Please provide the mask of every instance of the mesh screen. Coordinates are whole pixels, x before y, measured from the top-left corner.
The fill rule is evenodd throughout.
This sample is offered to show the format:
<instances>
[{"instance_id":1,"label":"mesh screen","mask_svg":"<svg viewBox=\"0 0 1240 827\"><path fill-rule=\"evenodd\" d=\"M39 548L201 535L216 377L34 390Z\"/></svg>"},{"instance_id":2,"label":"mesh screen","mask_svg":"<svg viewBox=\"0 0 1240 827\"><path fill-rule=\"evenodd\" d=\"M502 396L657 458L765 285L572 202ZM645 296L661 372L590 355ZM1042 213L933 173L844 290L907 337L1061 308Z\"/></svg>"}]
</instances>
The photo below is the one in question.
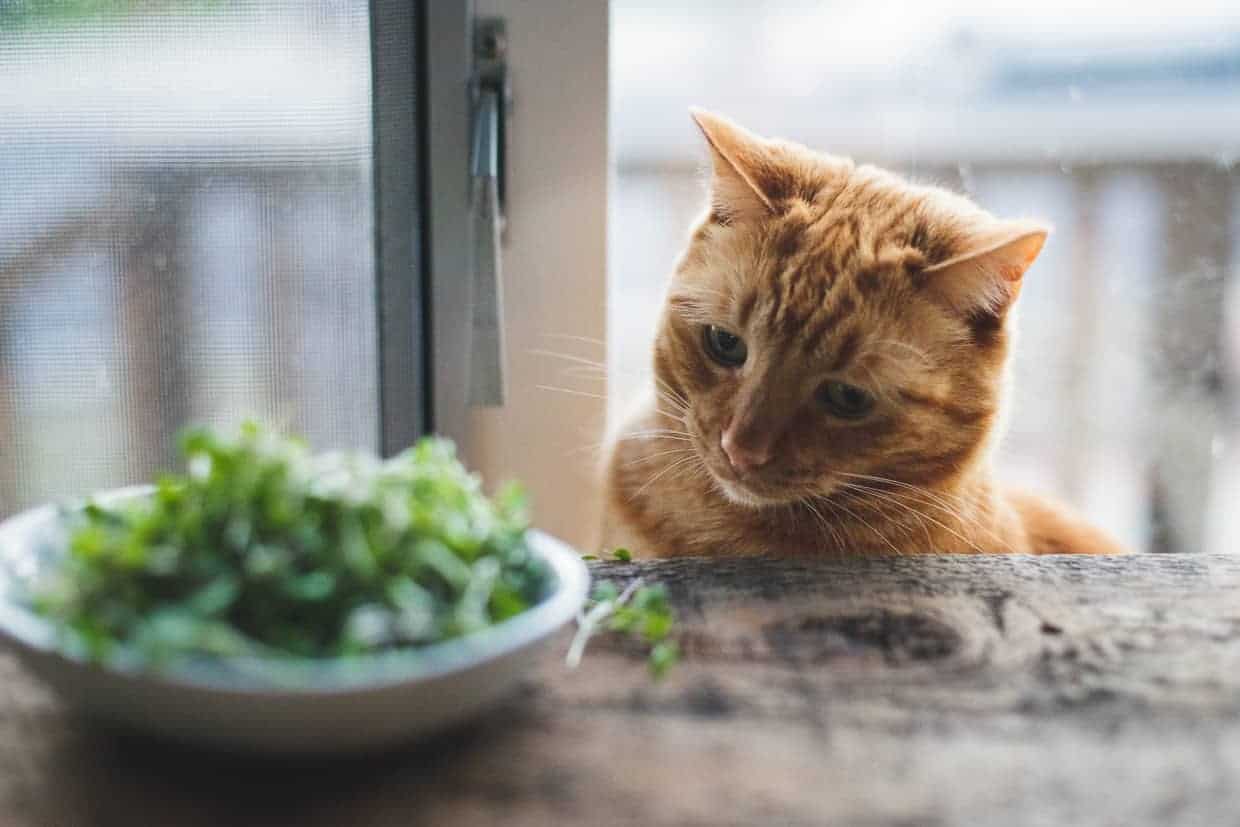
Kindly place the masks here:
<instances>
[{"instance_id":1,"label":"mesh screen","mask_svg":"<svg viewBox=\"0 0 1240 827\"><path fill-rule=\"evenodd\" d=\"M149 478L173 461L175 432L189 422L231 423L253 416L307 436L316 447L375 447L378 424L371 167L370 61L367 4L364 0L233 0L227 3L134 1L0 2L0 517L33 503Z\"/></svg>"}]
</instances>

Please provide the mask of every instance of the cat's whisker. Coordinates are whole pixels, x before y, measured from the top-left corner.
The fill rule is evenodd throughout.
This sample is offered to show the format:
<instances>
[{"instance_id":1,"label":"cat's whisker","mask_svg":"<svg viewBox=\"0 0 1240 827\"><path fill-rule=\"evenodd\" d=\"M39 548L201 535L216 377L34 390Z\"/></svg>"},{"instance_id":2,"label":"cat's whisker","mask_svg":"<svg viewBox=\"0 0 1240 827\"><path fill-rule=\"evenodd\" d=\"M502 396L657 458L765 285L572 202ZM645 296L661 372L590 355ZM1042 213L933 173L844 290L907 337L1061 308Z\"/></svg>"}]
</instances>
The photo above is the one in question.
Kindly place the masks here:
<instances>
[{"instance_id":1,"label":"cat's whisker","mask_svg":"<svg viewBox=\"0 0 1240 827\"><path fill-rule=\"evenodd\" d=\"M576 365L563 369L562 375L573 378L592 380L605 381L609 378L610 373L606 368L589 365ZM657 397L680 410L688 410L689 403L678 394L673 391L663 382L655 377L655 381L665 389L658 387L654 388Z\"/></svg>"},{"instance_id":2,"label":"cat's whisker","mask_svg":"<svg viewBox=\"0 0 1240 827\"><path fill-rule=\"evenodd\" d=\"M839 534L822 513L818 509L810 499L806 498L798 502L805 506L824 529L831 534L831 538L835 544L837 552L846 550L846 545L842 540Z\"/></svg>"},{"instance_id":3,"label":"cat's whisker","mask_svg":"<svg viewBox=\"0 0 1240 827\"><path fill-rule=\"evenodd\" d=\"M892 543L890 539L862 517L849 509L840 502L833 501L832 505L839 508L855 520L860 523L886 544L896 555L903 556L903 552Z\"/></svg>"},{"instance_id":4,"label":"cat's whisker","mask_svg":"<svg viewBox=\"0 0 1240 827\"><path fill-rule=\"evenodd\" d=\"M673 389L664 381L656 379L660 386L655 389L659 396L667 401L672 402L674 406L684 411L688 410L690 406L689 401Z\"/></svg>"},{"instance_id":5,"label":"cat's whisker","mask_svg":"<svg viewBox=\"0 0 1240 827\"><path fill-rule=\"evenodd\" d=\"M660 419L658 424L675 425L686 425L683 415L679 416L670 412L665 411L661 409L654 410L659 416Z\"/></svg>"},{"instance_id":6,"label":"cat's whisker","mask_svg":"<svg viewBox=\"0 0 1240 827\"><path fill-rule=\"evenodd\" d=\"M682 414L686 413L690 406L678 396L674 396L656 387L653 389L657 399L667 403Z\"/></svg>"},{"instance_id":7,"label":"cat's whisker","mask_svg":"<svg viewBox=\"0 0 1240 827\"><path fill-rule=\"evenodd\" d=\"M911 503L901 498L901 494L907 495L911 492L895 492L863 483L849 482L840 482L836 490L851 494L855 496L861 495L873 497L879 501L892 504L907 511L915 505L929 505L929 503L913 502ZM956 519L957 515L949 510L944 511L949 516ZM916 509L919 514L923 513L920 508Z\"/></svg>"},{"instance_id":8,"label":"cat's whisker","mask_svg":"<svg viewBox=\"0 0 1240 827\"><path fill-rule=\"evenodd\" d=\"M608 379L606 369L593 366L581 365L573 365L562 369L559 374L575 378L604 380Z\"/></svg>"},{"instance_id":9,"label":"cat's whisker","mask_svg":"<svg viewBox=\"0 0 1240 827\"><path fill-rule=\"evenodd\" d=\"M930 489L886 477L837 471L838 475L883 485L894 486L915 493L919 493L928 498L949 509L953 500L962 508L970 508L976 505L975 501L947 492L935 492Z\"/></svg>"},{"instance_id":10,"label":"cat's whisker","mask_svg":"<svg viewBox=\"0 0 1240 827\"><path fill-rule=\"evenodd\" d=\"M671 385L656 375L652 375L652 378L656 384L655 390L659 397L673 403L674 406L684 410L689 409L689 401L681 394L671 387Z\"/></svg>"},{"instance_id":11,"label":"cat's whisker","mask_svg":"<svg viewBox=\"0 0 1240 827\"><path fill-rule=\"evenodd\" d=\"M583 454L592 453L601 458L605 449L608 445L608 441L605 440L597 442L591 443L572 449L567 456L576 457Z\"/></svg>"},{"instance_id":12,"label":"cat's whisker","mask_svg":"<svg viewBox=\"0 0 1240 827\"><path fill-rule=\"evenodd\" d=\"M676 410L676 419L682 419L689 412L688 405L682 405L674 399L669 399L658 394L658 400L670 404L673 410Z\"/></svg>"},{"instance_id":13,"label":"cat's whisker","mask_svg":"<svg viewBox=\"0 0 1240 827\"><path fill-rule=\"evenodd\" d=\"M606 370L607 366L605 362L581 356L543 349L534 348L526 351L530 355L559 359L565 361Z\"/></svg>"},{"instance_id":14,"label":"cat's whisker","mask_svg":"<svg viewBox=\"0 0 1240 827\"><path fill-rule=\"evenodd\" d=\"M647 378L647 372L633 369L626 369L584 356L536 348L525 351L532 355L558 359L579 365L584 369L592 369L602 374L618 373L641 378ZM655 382L666 384L658 376L650 376Z\"/></svg>"},{"instance_id":15,"label":"cat's whisker","mask_svg":"<svg viewBox=\"0 0 1240 827\"><path fill-rule=\"evenodd\" d=\"M617 441L650 440L661 440L691 442L693 441L692 435L685 432L670 430L652 430L626 433L617 439Z\"/></svg>"},{"instance_id":16,"label":"cat's whisker","mask_svg":"<svg viewBox=\"0 0 1240 827\"><path fill-rule=\"evenodd\" d=\"M596 393L579 389L562 387L543 384L537 384L533 387L540 390L555 392L576 396L608 401L608 395ZM657 412L669 417L674 421L682 421L683 411L679 413L670 412L659 408Z\"/></svg>"},{"instance_id":17,"label":"cat's whisker","mask_svg":"<svg viewBox=\"0 0 1240 827\"><path fill-rule=\"evenodd\" d=\"M917 526L921 529L924 534L926 543L925 551L933 551L935 544L927 524L927 519L924 515L882 492L870 489L865 489L854 483L844 483L844 487L862 491L865 497L874 498L898 507L906 509L917 522ZM869 508L877 513L887 516L873 503L857 497L852 501L863 507ZM911 528L908 533L912 533Z\"/></svg>"},{"instance_id":18,"label":"cat's whisker","mask_svg":"<svg viewBox=\"0 0 1240 827\"><path fill-rule=\"evenodd\" d=\"M926 488L883 477L845 472L836 472L841 476L865 480L885 485L892 485L906 490L912 495L920 496L926 504L937 508L946 515L989 536L996 543L1003 544L1001 540L992 528L982 524L979 520L964 513L964 509L974 507L976 503L956 495L934 492ZM960 505L955 508L951 507L950 499L954 499Z\"/></svg>"},{"instance_id":19,"label":"cat's whisker","mask_svg":"<svg viewBox=\"0 0 1240 827\"><path fill-rule=\"evenodd\" d=\"M677 421L683 424L686 416L688 415L688 409L676 407L676 405L669 400L662 399L658 401L666 402L672 406L674 412L667 412L660 410L659 412L664 414Z\"/></svg>"},{"instance_id":20,"label":"cat's whisker","mask_svg":"<svg viewBox=\"0 0 1240 827\"><path fill-rule=\"evenodd\" d=\"M574 456L588 452L600 452L604 449L610 447L613 443L637 441L651 442L656 441L684 442L688 443L693 441L688 434L682 435L678 432L655 432L635 432L622 435L614 439L608 438L589 443L573 450L570 455Z\"/></svg>"},{"instance_id":21,"label":"cat's whisker","mask_svg":"<svg viewBox=\"0 0 1240 827\"><path fill-rule=\"evenodd\" d=\"M579 335L556 333L544 333L540 335L545 338L579 342L594 345L601 347L606 347L606 342L601 339Z\"/></svg>"},{"instance_id":22,"label":"cat's whisker","mask_svg":"<svg viewBox=\"0 0 1240 827\"><path fill-rule=\"evenodd\" d=\"M675 480L707 478L709 477L708 473L704 464L700 462L694 463L690 463L684 466L670 477L669 480Z\"/></svg>"},{"instance_id":23,"label":"cat's whisker","mask_svg":"<svg viewBox=\"0 0 1240 827\"><path fill-rule=\"evenodd\" d=\"M674 409L670 411L656 407L656 411L678 421L682 421L684 415L687 411L687 407L682 405L679 401L656 391L656 400L665 403ZM566 377L572 379L603 379L604 377L584 376L574 373L581 368L569 368L562 372ZM607 393L598 394L598 398L605 399L610 398ZM586 390L580 393L588 393Z\"/></svg>"},{"instance_id":24,"label":"cat's whisker","mask_svg":"<svg viewBox=\"0 0 1240 827\"><path fill-rule=\"evenodd\" d=\"M574 389L538 384L535 388L541 390L556 392L577 396L591 398L606 401L608 396L600 394Z\"/></svg>"},{"instance_id":25,"label":"cat's whisker","mask_svg":"<svg viewBox=\"0 0 1240 827\"><path fill-rule=\"evenodd\" d=\"M693 454L674 461L661 471L656 474L631 495L631 499L637 499L648 488L671 471L695 459L701 460L697 456L696 451Z\"/></svg>"},{"instance_id":26,"label":"cat's whisker","mask_svg":"<svg viewBox=\"0 0 1240 827\"><path fill-rule=\"evenodd\" d=\"M831 528L832 534L840 545L840 548L845 551L849 551L849 547L846 536L840 531L835 528ZM833 505L828 502L819 500L818 504L828 509L833 518L837 520L841 519L839 512Z\"/></svg>"},{"instance_id":27,"label":"cat's whisker","mask_svg":"<svg viewBox=\"0 0 1240 827\"><path fill-rule=\"evenodd\" d=\"M868 500L858 497L850 499L854 504L874 514L876 518L880 518L885 521L884 530L888 531L890 536L896 539L901 548L912 548L915 542L920 545L915 536L920 528L924 536L927 530L924 522L913 516L913 522L901 515L895 515L890 511Z\"/></svg>"},{"instance_id":28,"label":"cat's whisker","mask_svg":"<svg viewBox=\"0 0 1240 827\"><path fill-rule=\"evenodd\" d=\"M672 455L684 455L690 453L696 453L696 449L692 448L685 448L681 447L642 455L621 465L625 468L639 464L652 461L660 457Z\"/></svg>"},{"instance_id":29,"label":"cat's whisker","mask_svg":"<svg viewBox=\"0 0 1240 827\"><path fill-rule=\"evenodd\" d=\"M651 428L624 432L628 435L636 436L659 435L693 436L690 432L678 429L662 428Z\"/></svg>"},{"instance_id":30,"label":"cat's whisker","mask_svg":"<svg viewBox=\"0 0 1240 827\"><path fill-rule=\"evenodd\" d=\"M657 376L645 376L643 372L621 369L614 366L609 366L604 362L577 355L537 348L526 351L532 355L557 359L571 363L574 367L565 370L565 375L577 378L597 378L604 381L613 373L617 373L652 379L655 384L655 390L658 397L672 406L683 411L688 409L689 405L688 401L664 380Z\"/></svg>"},{"instance_id":31,"label":"cat's whisker","mask_svg":"<svg viewBox=\"0 0 1240 827\"><path fill-rule=\"evenodd\" d=\"M919 519L927 520L953 535L979 553L985 553L982 548L959 532L949 526L885 492L856 483L843 483L842 486L846 488L852 488L867 496L874 497L904 509ZM928 536L928 542L932 543Z\"/></svg>"},{"instance_id":32,"label":"cat's whisker","mask_svg":"<svg viewBox=\"0 0 1240 827\"><path fill-rule=\"evenodd\" d=\"M676 409L670 411L657 405L658 400L656 400L656 405L652 411L660 418L657 424L670 423L677 425L685 425L686 421L687 411Z\"/></svg>"}]
</instances>

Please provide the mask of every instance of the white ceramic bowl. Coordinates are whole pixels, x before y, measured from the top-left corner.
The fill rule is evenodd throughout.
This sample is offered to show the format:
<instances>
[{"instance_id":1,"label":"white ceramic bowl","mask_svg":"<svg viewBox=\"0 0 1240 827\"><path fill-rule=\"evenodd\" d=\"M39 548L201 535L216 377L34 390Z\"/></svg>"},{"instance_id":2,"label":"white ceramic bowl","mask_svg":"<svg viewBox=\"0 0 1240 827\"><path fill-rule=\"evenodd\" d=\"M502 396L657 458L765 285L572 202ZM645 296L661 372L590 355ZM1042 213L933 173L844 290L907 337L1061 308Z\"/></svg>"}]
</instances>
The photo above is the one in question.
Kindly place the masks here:
<instances>
[{"instance_id":1,"label":"white ceramic bowl","mask_svg":"<svg viewBox=\"0 0 1240 827\"><path fill-rule=\"evenodd\" d=\"M573 619L585 601L590 575L577 553L557 539L531 531L530 548L547 562L555 581L554 591L542 603L485 631L416 650L408 649L354 660L347 669L335 660L283 662L274 681L271 663L245 659L205 660L168 672L124 671L83 661L59 651L54 627L16 599L25 576L39 565L47 565L45 539L56 524L57 508L45 507L21 514L0 525L0 639L16 652L29 669L69 703L104 722L179 740L250 751L314 754L381 748L427 735L483 710L512 690L556 632ZM148 488L116 490L98 500L142 495Z\"/></svg>"}]
</instances>

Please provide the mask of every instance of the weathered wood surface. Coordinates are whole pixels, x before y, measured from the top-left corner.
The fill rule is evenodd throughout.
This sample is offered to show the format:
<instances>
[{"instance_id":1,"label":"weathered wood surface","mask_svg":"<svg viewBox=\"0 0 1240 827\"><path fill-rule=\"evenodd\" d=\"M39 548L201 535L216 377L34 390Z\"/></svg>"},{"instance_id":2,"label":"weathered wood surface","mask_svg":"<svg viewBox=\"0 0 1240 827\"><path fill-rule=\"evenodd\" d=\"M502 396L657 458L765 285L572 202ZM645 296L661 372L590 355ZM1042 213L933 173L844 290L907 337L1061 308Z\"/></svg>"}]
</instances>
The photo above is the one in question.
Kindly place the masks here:
<instances>
[{"instance_id":1,"label":"weathered wood surface","mask_svg":"<svg viewBox=\"0 0 1240 827\"><path fill-rule=\"evenodd\" d=\"M168 825L779 824L920 825L953 824L1240 824L1240 558L1157 555L1122 558L927 557L799 563L689 560L598 567L598 575L666 582L681 615L680 640L687 657L662 685L651 684L637 651L614 639L596 639L579 671L570 673L552 656L521 694L485 720L411 750L379 757L306 765L215 756L97 733L75 720L10 661L3 661L0 731L0 823L7 825L150 824Z\"/></svg>"}]
</instances>

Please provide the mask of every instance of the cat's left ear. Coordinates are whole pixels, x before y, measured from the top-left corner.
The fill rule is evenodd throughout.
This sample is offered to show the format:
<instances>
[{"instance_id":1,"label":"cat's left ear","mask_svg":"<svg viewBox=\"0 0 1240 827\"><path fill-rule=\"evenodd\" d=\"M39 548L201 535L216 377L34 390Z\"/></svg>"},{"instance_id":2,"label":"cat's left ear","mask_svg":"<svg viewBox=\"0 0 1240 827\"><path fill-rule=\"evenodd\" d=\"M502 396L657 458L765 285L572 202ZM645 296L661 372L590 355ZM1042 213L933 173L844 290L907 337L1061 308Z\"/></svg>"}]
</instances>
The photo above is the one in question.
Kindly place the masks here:
<instances>
[{"instance_id":1,"label":"cat's left ear","mask_svg":"<svg viewBox=\"0 0 1240 827\"><path fill-rule=\"evenodd\" d=\"M964 313L981 310L1003 314L1017 297L1024 274L1038 256L1049 234L1049 228L1038 223L1023 222L1004 222L975 239L969 250L922 271L926 285L954 309Z\"/></svg>"}]
</instances>

